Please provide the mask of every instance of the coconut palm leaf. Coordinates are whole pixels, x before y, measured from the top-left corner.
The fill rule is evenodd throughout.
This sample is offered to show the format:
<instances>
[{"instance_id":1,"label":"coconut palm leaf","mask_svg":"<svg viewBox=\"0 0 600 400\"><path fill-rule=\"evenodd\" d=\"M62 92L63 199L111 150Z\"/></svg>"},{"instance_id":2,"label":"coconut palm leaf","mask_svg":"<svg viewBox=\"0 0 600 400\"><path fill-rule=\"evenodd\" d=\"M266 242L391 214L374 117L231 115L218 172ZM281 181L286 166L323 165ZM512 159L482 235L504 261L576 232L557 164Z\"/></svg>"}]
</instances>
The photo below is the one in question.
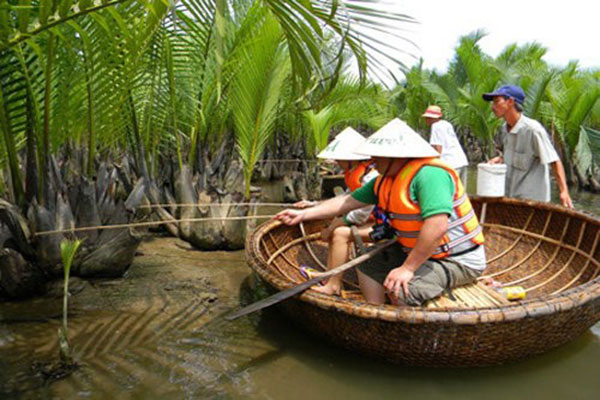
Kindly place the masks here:
<instances>
[{"instance_id":1,"label":"coconut palm leaf","mask_svg":"<svg viewBox=\"0 0 600 400\"><path fill-rule=\"evenodd\" d=\"M388 105L390 100L377 84L361 84L358 78L342 77L336 86L321 99L320 104L324 106L320 110L312 109L303 112L303 116L307 122L310 134L308 135L307 148L308 154L314 154L324 149L328 142L331 131L335 128L342 129L349 125L356 127L361 126L376 129L385 124L391 116Z\"/></svg>"},{"instance_id":2,"label":"coconut palm leaf","mask_svg":"<svg viewBox=\"0 0 600 400\"><path fill-rule=\"evenodd\" d=\"M415 22L412 18L400 13L392 13L377 7L378 1L330 0L317 1L299 0L286 1L274 0L264 0L265 4L278 20L285 34L289 48L294 74L309 86L315 71L323 72L323 67L328 63L341 65L344 61L341 57L344 49L348 48L356 60L361 79L365 78L369 64L374 73L387 70L380 61L384 58L388 58L400 68L405 67L397 58L390 56L394 52L386 51L395 46L397 41L382 43L372 32L377 31L382 23L388 23L400 26ZM339 40L339 48L333 60L322 60L322 46L328 32L332 32ZM337 80L340 68L334 67L330 76L320 75L319 79L324 82ZM371 50L375 55L370 55L365 51L365 47ZM407 41L400 35L394 35L397 39ZM357 31L359 24L362 29Z\"/></svg>"},{"instance_id":3,"label":"coconut palm leaf","mask_svg":"<svg viewBox=\"0 0 600 400\"><path fill-rule=\"evenodd\" d=\"M2 129L4 146L10 169L13 195L15 196L16 203L20 205L23 204L24 198L24 193L17 151L17 146L15 142L15 136L12 129L11 122L8 116L8 112L3 97L2 90L0 90L0 129Z\"/></svg>"},{"instance_id":4,"label":"coconut palm leaf","mask_svg":"<svg viewBox=\"0 0 600 400\"><path fill-rule=\"evenodd\" d=\"M131 69L138 65L134 61L139 53L143 51L145 39L141 36L153 27L148 21L158 20L153 13L160 9L162 2L142 3L120 1L100 4L84 1L73 6L74 2L64 1L57 6L55 2L31 2L31 7L22 1L18 7L3 8L0 17L8 20L8 25L3 26L3 40L0 46L0 70L7 71L0 79L0 90L4 92L5 114L13 136L19 136L26 132L41 136L42 117L44 121L42 146L40 159L46 160L50 145L55 148L68 137L80 143L86 143L89 150L87 171L92 173L96 143L105 141L97 137L97 132L110 137L108 126L113 127L122 118L116 118L124 97L119 89L124 88L131 82ZM46 49L57 39L56 61L49 59L55 52ZM138 21L142 29L138 29L132 24L132 20Z\"/></svg>"},{"instance_id":5,"label":"coconut palm leaf","mask_svg":"<svg viewBox=\"0 0 600 400\"><path fill-rule=\"evenodd\" d=\"M314 154L324 149L328 144L331 127L335 124L335 114L333 109L334 105L328 105L319 111L311 110L306 110L303 114L307 121L312 135L310 134L307 149L310 154Z\"/></svg>"},{"instance_id":6,"label":"coconut palm leaf","mask_svg":"<svg viewBox=\"0 0 600 400\"><path fill-rule=\"evenodd\" d=\"M557 71L548 71L550 72L538 74L538 76L527 91L527 101L524 110L527 115L534 119L543 119L542 104L546 97L546 92L549 86L556 75Z\"/></svg>"},{"instance_id":7,"label":"coconut palm leaf","mask_svg":"<svg viewBox=\"0 0 600 400\"><path fill-rule=\"evenodd\" d=\"M510 44L494 59L494 63L497 69L502 75L502 82L518 82L523 89L527 91L532 83L537 80L539 73L547 71L547 66L542 58L546 53L548 49L537 43L529 43L519 46L516 44Z\"/></svg>"},{"instance_id":8,"label":"coconut palm leaf","mask_svg":"<svg viewBox=\"0 0 600 400\"><path fill-rule=\"evenodd\" d=\"M482 99L481 93L492 90L497 84L502 75L496 63L488 56L483 53L478 43L486 34L482 31L476 31L461 38L457 47L455 56L446 75L440 77L434 74L430 76L425 75L422 85L432 95L435 103L440 105L444 111L445 118L453 122L457 128L470 132L476 137L482 139L488 146L488 152L492 151L492 144L494 135L500 123L492 114L488 103ZM424 109L423 106L418 112L419 118Z\"/></svg>"},{"instance_id":9,"label":"coconut palm leaf","mask_svg":"<svg viewBox=\"0 0 600 400\"><path fill-rule=\"evenodd\" d=\"M600 131L587 127L582 126L581 129L578 142L574 152L574 156L573 158L575 166L578 170L581 177L586 177L594 172L594 166L600 164Z\"/></svg>"},{"instance_id":10,"label":"coconut palm leaf","mask_svg":"<svg viewBox=\"0 0 600 400\"><path fill-rule=\"evenodd\" d=\"M239 69L232 88L231 97L232 114L236 133L237 148L244 165L244 175L246 182L245 195L249 198L250 190L250 181L255 164L259 159L272 132L277 115L277 109L279 98L285 78L290 75L289 63L283 48L280 44L281 31L276 21L268 16L253 41L239 55Z\"/></svg>"},{"instance_id":11,"label":"coconut palm leaf","mask_svg":"<svg viewBox=\"0 0 600 400\"><path fill-rule=\"evenodd\" d=\"M434 103L434 99L430 92L423 85L428 79L430 72L426 71L423 66L424 60L420 59L418 63L407 72L405 81L398 84L392 93L392 97L394 104L397 109L396 113L411 126L418 130L425 128L424 122L421 116L425 108L430 104Z\"/></svg>"},{"instance_id":12,"label":"coconut palm leaf","mask_svg":"<svg viewBox=\"0 0 600 400\"><path fill-rule=\"evenodd\" d=\"M469 34L459 38L459 43L455 50L455 56L451 62L449 68L449 75L454 78L458 86L463 87L468 84L482 83L488 80L496 81L499 74L495 66L487 55L483 53L479 45L479 41L483 39L486 35L485 31L481 30L477 30Z\"/></svg>"},{"instance_id":13,"label":"coconut palm leaf","mask_svg":"<svg viewBox=\"0 0 600 400\"><path fill-rule=\"evenodd\" d=\"M70 0L58 2L49 0L33 1L20 1L19 6L9 5L7 0L2 0L0 7L3 11L0 15L0 24L3 28L0 32L0 51L17 45L36 36L44 33L71 20L88 15L129 0L118 0L98 2L83 1L77 2Z\"/></svg>"},{"instance_id":14,"label":"coconut palm leaf","mask_svg":"<svg viewBox=\"0 0 600 400\"><path fill-rule=\"evenodd\" d=\"M548 91L549 100L552 106L552 113L551 120L555 127L559 138L567 147L567 152L566 157L570 157L579 142L580 127L585 124L590 117L600 97L600 87L594 80L590 80L587 76L582 76L576 72L575 65L571 65L564 70L553 83Z\"/></svg>"}]
</instances>

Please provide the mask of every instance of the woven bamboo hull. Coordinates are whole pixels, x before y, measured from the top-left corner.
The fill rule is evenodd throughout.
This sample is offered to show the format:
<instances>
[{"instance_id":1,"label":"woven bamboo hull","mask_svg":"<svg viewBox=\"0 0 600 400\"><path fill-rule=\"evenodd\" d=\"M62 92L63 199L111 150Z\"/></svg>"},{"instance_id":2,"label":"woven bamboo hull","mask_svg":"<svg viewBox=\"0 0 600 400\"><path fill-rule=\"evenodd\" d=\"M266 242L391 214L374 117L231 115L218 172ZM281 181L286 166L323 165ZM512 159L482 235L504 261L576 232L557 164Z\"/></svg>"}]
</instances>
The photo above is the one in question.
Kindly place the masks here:
<instances>
[{"instance_id":1,"label":"woven bamboo hull","mask_svg":"<svg viewBox=\"0 0 600 400\"><path fill-rule=\"evenodd\" d=\"M523 324L520 320L483 324L459 325L451 322L443 323L416 324L360 318L343 312L322 309L293 299L280 306L286 315L306 329L336 345L374 357L401 364L432 367L461 367L497 365L543 353L577 338L598 320L598 300L570 312L537 317L535 323ZM573 327L565 331L562 324ZM531 329L538 329L533 335Z\"/></svg>"},{"instance_id":2,"label":"woven bamboo hull","mask_svg":"<svg viewBox=\"0 0 600 400\"><path fill-rule=\"evenodd\" d=\"M566 343L581 335L600 319L600 222L597 218L546 204L509 199L474 199L474 206L479 215L485 207L486 251L490 262L486 273L503 282L517 282L529 290L527 300L496 306L401 307L369 305L359 297L347 299L324 295L308 290L298 297L281 303L280 307L291 319L330 342L364 354L403 364L442 367L482 366L504 363L542 353ZM249 264L263 280L278 291L303 281L295 268L301 263L315 265L304 242L291 247L267 263L275 250L301 235L299 227L289 227L270 221L262 225L247 238L246 251ZM326 248L324 243L312 242L312 252L323 261ZM320 230L320 222L306 226L306 234Z\"/></svg>"}]
</instances>

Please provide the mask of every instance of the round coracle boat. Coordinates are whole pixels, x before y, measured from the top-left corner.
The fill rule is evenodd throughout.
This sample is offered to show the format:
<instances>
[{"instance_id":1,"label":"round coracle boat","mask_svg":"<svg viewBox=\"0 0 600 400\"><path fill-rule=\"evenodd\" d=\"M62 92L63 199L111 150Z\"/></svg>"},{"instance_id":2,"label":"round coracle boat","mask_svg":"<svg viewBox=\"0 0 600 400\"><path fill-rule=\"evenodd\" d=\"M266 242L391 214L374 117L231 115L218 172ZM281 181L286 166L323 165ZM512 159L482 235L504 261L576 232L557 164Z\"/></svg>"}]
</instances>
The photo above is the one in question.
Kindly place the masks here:
<instances>
[{"instance_id":1,"label":"round coracle boat","mask_svg":"<svg viewBox=\"0 0 600 400\"><path fill-rule=\"evenodd\" d=\"M362 297L356 283L356 272L350 271L345 274L342 296L331 296L308 290L279 304L284 313L307 329L337 345L369 355L404 364L440 367L494 365L542 353L566 343L582 334L600 319L600 218L549 204L513 199L472 197L472 203L484 228L488 265L479 282L453 289L453 301L445 295L418 307L368 304ZM314 222L299 226L286 226L277 221L270 221L261 225L247 238L246 254L249 265L269 286L279 291L306 281L298 270L301 264L323 269L327 244L318 238L323 222ZM486 284L490 279L508 286L521 286L527 292L524 299L511 301Z\"/></svg>"}]
</instances>

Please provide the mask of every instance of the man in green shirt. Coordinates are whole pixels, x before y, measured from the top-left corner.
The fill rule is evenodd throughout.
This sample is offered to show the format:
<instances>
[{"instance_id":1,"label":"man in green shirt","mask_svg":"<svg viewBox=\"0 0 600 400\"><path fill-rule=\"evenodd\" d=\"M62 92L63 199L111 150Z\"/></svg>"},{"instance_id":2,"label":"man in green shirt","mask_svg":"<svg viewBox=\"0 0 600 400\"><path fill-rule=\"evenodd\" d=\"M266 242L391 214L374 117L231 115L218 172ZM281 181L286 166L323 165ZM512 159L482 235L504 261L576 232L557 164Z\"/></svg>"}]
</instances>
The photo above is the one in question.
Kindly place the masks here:
<instances>
[{"instance_id":1,"label":"man in green shirt","mask_svg":"<svg viewBox=\"0 0 600 400\"><path fill-rule=\"evenodd\" d=\"M372 181L350 194L325 201L313 208L302 210L284 210L275 217L287 225L294 225L304 221L329 218L369 204L377 204L382 224L398 237L398 242L387 251L375 256L358 267L359 285L367 301L376 304L384 303L387 295L393 303L419 305L429 299L440 295L444 290L473 281L485 267L485 255L481 230L474 213L461 214L458 208L472 210L456 172L436 159L438 153L403 121L394 119L370 137L356 152L372 156L382 177ZM407 187L409 200L403 197L402 185Z\"/></svg>"}]
</instances>

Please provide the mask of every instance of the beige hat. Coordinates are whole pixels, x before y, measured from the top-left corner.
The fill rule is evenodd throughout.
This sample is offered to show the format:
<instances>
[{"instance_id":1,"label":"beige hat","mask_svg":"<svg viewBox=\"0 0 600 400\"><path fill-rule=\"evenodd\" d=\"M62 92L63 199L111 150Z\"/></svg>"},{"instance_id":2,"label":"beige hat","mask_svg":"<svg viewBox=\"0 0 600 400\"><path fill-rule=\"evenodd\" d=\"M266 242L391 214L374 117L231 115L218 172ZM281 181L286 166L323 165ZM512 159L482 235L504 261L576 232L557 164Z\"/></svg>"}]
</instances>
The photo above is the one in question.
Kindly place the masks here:
<instances>
[{"instance_id":1,"label":"beige hat","mask_svg":"<svg viewBox=\"0 0 600 400\"><path fill-rule=\"evenodd\" d=\"M397 118L395 118L370 136L365 142L354 149L355 153L376 157L403 158L415 158L438 157L439 153L426 141L403 121Z\"/></svg>"},{"instance_id":2,"label":"beige hat","mask_svg":"<svg viewBox=\"0 0 600 400\"><path fill-rule=\"evenodd\" d=\"M430 105L426 110L422 117L436 118L437 119L441 118L443 114L440 107L435 105Z\"/></svg>"},{"instance_id":3,"label":"beige hat","mask_svg":"<svg viewBox=\"0 0 600 400\"><path fill-rule=\"evenodd\" d=\"M365 138L351 127L347 127L335 137L333 141L328 144L326 148L317 155L317 157L322 159L345 160L366 160L370 158L369 156L360 155L352 151L366 141Z\"/></svg>"}]
</instances>

